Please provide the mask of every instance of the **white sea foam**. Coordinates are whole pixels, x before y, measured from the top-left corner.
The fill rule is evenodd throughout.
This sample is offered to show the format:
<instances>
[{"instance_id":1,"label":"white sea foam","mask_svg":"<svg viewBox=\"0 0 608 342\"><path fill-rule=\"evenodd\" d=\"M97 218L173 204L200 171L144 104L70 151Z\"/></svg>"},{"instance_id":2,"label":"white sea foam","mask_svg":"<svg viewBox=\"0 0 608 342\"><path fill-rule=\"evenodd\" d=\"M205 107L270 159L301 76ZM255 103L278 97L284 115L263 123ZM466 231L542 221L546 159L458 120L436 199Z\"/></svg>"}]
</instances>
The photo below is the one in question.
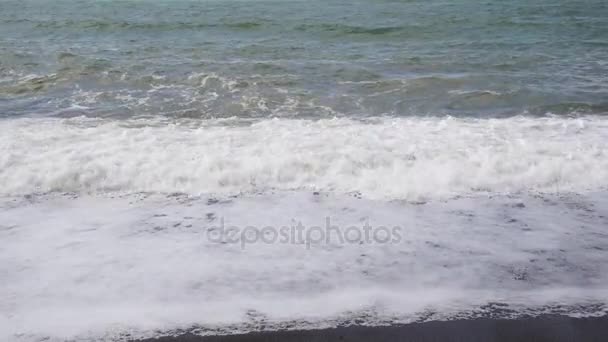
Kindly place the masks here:
<instances>
[{"instance_id":1,"label":"white sea foam","mask_svg":"<svg viewBox=\"0 0 608 342\"><path fill-rule=\"evenodd\" d=\"M188 329L195 326L227 332L285 327L304 328L330 326L359 317L366 324L382 324L468 316L489 302L497 302L518 314L536 314L562 307L566 314L598 315L607 313L608 289L608 236L605 232L608 200L606 193L536 197L473 197L418 205L303 192L289 192L215 200L199 197L132 194L115 197L51 195L1 198L0 246L0 340L37 341L46 337L53 341L116 338L127 332L135 336L153 336L175 329ZM225 225L258 227L292 225L301 221L306 227L325 225L327 216L340 229L364 224L399 226L401 239L389 243L321 242L309 245L301 243L221 243L209 239L209 231L218 228L223 218ZM567 311L570 305L601 304L588 311Z\"/></svg>"},{"instance_id":2,"label":"white sea foam","mask_svg":"<svg viewBox=\"0 0 608 342\"><path fill-rule=\"evenodd\" d=\"M507 119L395 118L304 120L113 120L79 118L65 119L7 119L0 122L0 286L0 339L25 341L116 338L127 332L135 336L152 336L164 331L198 326L225 332L256 329L262 324L269 328L330 326L362 315L366 324L455 317L491 302L500 302L517 312L535 314L552 307L595 304L583 314L606 314L608 274L607 196L608 172L608 119L590 116L579 118L511 118ZM402 228L402 240L388 244L363 243L287 244L280 243L224 244L209 240L208 232L221 225L276 227L302 222L306 227L323 226L327 217L342 228L364 224ZM423 205L407 204L420 199L432 200Z\"/></svg>"},{"instance_id":3,"label":"white sea foam","mask_svg":"<svg viewBox=\"0 0 608 342\"><path fill-rule=\"evenodd\" d=\"M505 119L411 118L377 118L360 121L351 119L303 120L274 119L258 121L218 120L194 121L131 120L119 121L80 118L68 119L9 119L0 121L0 190L2 194L22 194L53 191L89 192L123 191L130 192L166 192L233 194L273 190L319 190L340 193L360 192L364 197L376 199L441 199L482 192L497 193L531 191L554 193L565 191L582 192L604 188L608 182L608 119L600 117L565 118L535 118L516 117Z\"/></svg>"}]
</instances>

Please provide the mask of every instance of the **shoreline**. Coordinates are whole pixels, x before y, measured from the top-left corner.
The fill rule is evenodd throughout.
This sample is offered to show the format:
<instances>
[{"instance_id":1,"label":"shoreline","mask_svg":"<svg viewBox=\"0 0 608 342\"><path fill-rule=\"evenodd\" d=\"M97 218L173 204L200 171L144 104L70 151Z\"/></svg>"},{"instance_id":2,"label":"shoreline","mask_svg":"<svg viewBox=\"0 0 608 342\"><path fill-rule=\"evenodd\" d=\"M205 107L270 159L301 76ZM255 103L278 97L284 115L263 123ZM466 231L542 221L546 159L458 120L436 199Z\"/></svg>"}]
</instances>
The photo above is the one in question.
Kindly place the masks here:
<instances>
[{"instance_id":1,"label":"shoreline","mask_svg":"<svg viewBox=\"0 0 608 342\"><path fill-rule=\"evenodd\" d=\"M335 341L364 342L371 341L375 342L414 341L424 342L439 341L445 342L456 341L504 342L511 341L517 342L572 341L580 342L593 341L604 341L608 335L608 316L577 318L560 315L544 315L536 317L511 319L501 319L481 318L446 321L434 321L388 326L349 326L315 330L303 330L259 331L242 334L201 336L190 333L185 333L175 336L167 336L136 340L131 341L144 342L267 342L273 341L290 342L316 342Z\"/></svg>"}]
</instances>

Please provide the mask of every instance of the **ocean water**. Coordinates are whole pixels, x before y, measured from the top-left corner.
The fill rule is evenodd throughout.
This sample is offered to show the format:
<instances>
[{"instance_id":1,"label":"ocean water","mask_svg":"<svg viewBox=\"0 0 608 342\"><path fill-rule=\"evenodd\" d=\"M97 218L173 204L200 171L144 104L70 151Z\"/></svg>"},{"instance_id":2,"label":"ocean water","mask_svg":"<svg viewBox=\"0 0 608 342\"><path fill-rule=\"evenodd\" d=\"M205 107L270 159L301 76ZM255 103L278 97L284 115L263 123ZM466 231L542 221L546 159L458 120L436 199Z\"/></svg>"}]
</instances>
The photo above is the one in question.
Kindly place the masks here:
<instances>
[{"instance_id":1,"label":"ocean water","mask_svg":"<svg viewBox=\"0 0 608 342\"><path fill-rule=\"evenodd\" d=\"M418 116L493 117L607 114L608 108L606 97L606 37L608 9L605 1L472 1L261 1L257 0L159 1L45 1L30 0L24 1L3 1L0 22L2 33L0 87L2 117L36 116L126 118L152 116L171 118L319 118L387 116L405 117Z\"/></svg>"},{"instance_id":2,"label":"ocean water","mask_svg":"<svg viewBox=\"0 0 608 342\"><path fill-rule=\"evenodd\" d=\"M349 324L385 324L479 316L508 317L546 313L600 315L608 313L608 9L607 1L383 0L101 0L0 0L0 340L123 339L188 331L204 334L267 329L313 328ZM212 238L219 226L272 227L275 233L282 227L324 227L330 220L342 232L365 225L395 228L388 242L309 239L270 242L241 235L237 243Z\"/></svg>"}]
</instances>

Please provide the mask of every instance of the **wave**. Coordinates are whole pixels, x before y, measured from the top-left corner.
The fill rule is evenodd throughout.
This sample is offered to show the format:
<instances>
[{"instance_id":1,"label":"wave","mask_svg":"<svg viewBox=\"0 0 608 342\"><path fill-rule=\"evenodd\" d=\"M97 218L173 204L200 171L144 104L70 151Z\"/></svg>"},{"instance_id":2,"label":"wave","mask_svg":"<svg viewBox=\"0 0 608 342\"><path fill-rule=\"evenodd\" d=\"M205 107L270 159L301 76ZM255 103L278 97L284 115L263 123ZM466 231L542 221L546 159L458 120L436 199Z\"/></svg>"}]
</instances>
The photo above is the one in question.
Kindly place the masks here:
<instances>
[{"instance_id":1,"label":"wave","mask_svg":"<svg viewBox=\"0 0 608 342\"><path fill-rule=\"evenodd\" d=\"M49 90L60 84L67 85L75 85L86 77L99 80L108 79L108 74L112 72L122 74L126 73L118 70L108 71L112 69L112 65L108 60L86 58L68 53L61 53L56 57L61 66L52 72L46 74L26 73L20 73L10 70L8 77L0 83L0 95L6 94L13 95L30 95Z\"/></svg>"},{"instance_id":2,"label":"wave","mask_svg":"<svg viewBox=\"0 0 608 342\"><path fill-rule=\"evenodd\" d=\"M476 193L588 191L601 188L608 184L608 147L605 142L608 126L608 119L590 116L581 118L536 118L516 117L505 119L409 118L336 119L315 121L278 119L245 121L228 126L225 120L186 120L170 121L157 119L116 121L96 119L11 119L1 121L0 187L5 195L55 191L92 192L118 191L171 193L175 192L236 194L246 192L264 192L272 190L318 190L342 193L359 193L370 198L401 199L439 199Z\"/></svg>"},{"instance_id":3,"label":"wave","mask_svg":"<svg viewBox=\"0 0 608 342\"><path fill-rule=\"evenodd\" d=\"M31 74L19 77L19 79L14 82L0 82L0 95L4 94L15 95L21 95L31 93L35 93L47 90L51 87L56 84L60 77L55 73L42 75Z\"/></svg>"},{"instance_id":4,"label":"wave","mask_svg":"<svg viewBox=\"0 0 608 342\"><path fill-rule=\"evenodd\" d=\"M395 33L404 32L410 30L419 29L415 27L405 26L382 26L378 27L362 26L340 24L318 23L313 24L306 24L295 26L295 31L316 32L333 33L339 35L389 35Z\"/></svg>"},{"instance_id":5,"label":"wave","mask_svg":"<svg viewBox=\"0 0 608 342\"><path fill-rule=\"evenodd\" d=\"M238 21L232 22L230 21L218 23L214 22L164 22L160 21L152 22L136 22L122 21L100 20L50 20L39 22L23 21L33 24L36 29L81 29L99 31L130 30L159 30L163 31L184 30L191 30L217 28L224 28L236 30L252 30L273 24L267 20L253 21Z\"/></svg>"},{"instance_id":6,"label":"wave","mask_svg":"<svg viewBox=\"0 0 608 342\"><path fill-rule=\"evenodd\" d=\"M104 19L85 19L81 20L65 19L61 20L35 21L25 20L17 22L31 25L37 29L80 29L98 31L147 30L160 31L189 30L216 29L243 30L254 30L275 27L279 27L279 24L267 19L259 19L239 21L229 21L217 22L213 21L201 22L196 21L166 22L161 21L151 22L121 21L115 21ZM408 32L419 32L422 27L406 25L386 26L364 26L329 23L309 23L283 26L281 30L292 30L296 32L306 32L329 33L340 35L368 35L377 36Z\"/></svg>"},{"instance_id":7,"label":"wave","mask_svg":"<svg viewBox=\"0 0 608 342\"><path fill-rule=\"evenodd\" d=\"M348 66L328 67L323 77L328 77L327 82L333 85L330 92L310 88L310 78L281 63L257 61L238 66L247 71L237 75L204 71L191 71L181 75L152 70L140 73L141 65L125 66L110 60L81 56L66 52L56 54L58 67L46 74L20 73L12 69L3 70L0 74L0 96L30 98L41 104L48 101L44 113L31 113L28 107L17 108L18 112L4 111L0 116L30 115L45 115L107 117L131 117L145 115L158 115L168 117L183 117L204 119L236 116L246 118L295 117L299 118L362 117L385 115L405 117L412 116L442 116L499 118L522 115L534 117L563 116L608 115L608 103L557 101L559 94L545 93L530 89L507 87L474 87L483 83L477 75L450 77L443 75L434 75L404 78L386 78L381 74L365 68ZM69 111L73 107L88 107L89 111Z\"/></svg>"},{"instance_id":8,"label":"wave","mask_svg":"<svg viewBox=\"0 0 608 342\"><path fill-rule=\"evenodd\" d=\"M595 103L595 104L575 102L565 102L553 104L538 106L529 110L529 113L533 115L553 115L568 116L588 114L603 115L608 114L608 103Z\"/></svg>"}]
</instances>

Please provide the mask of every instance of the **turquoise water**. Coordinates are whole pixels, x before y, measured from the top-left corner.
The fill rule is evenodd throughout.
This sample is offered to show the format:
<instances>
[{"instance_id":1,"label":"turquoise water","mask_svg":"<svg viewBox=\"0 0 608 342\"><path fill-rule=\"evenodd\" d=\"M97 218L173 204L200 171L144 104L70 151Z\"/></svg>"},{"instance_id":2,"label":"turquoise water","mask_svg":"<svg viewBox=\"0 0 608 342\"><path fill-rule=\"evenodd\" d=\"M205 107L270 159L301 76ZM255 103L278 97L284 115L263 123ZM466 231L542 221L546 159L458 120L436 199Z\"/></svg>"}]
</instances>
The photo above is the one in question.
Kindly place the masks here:
<instances>
[{"instance_id":1,"label":"turquoise water","mask_svg":"<svg viewBox=\"0 0 608 342\"><path fill-rule=\"evenodd\" d=\"M80 116L121 118L147 116L206 118L243 117L251 118L282 117L313 118L387 116L462 116L485 117L608 114L608 2L600 0L479 1L475 0L437 1L363 1L359 0L305 1L224 0L210 1L83 1L79 0L41 1L1 1L0 6L0 116Z\"/></svg>"}]
</instances>

